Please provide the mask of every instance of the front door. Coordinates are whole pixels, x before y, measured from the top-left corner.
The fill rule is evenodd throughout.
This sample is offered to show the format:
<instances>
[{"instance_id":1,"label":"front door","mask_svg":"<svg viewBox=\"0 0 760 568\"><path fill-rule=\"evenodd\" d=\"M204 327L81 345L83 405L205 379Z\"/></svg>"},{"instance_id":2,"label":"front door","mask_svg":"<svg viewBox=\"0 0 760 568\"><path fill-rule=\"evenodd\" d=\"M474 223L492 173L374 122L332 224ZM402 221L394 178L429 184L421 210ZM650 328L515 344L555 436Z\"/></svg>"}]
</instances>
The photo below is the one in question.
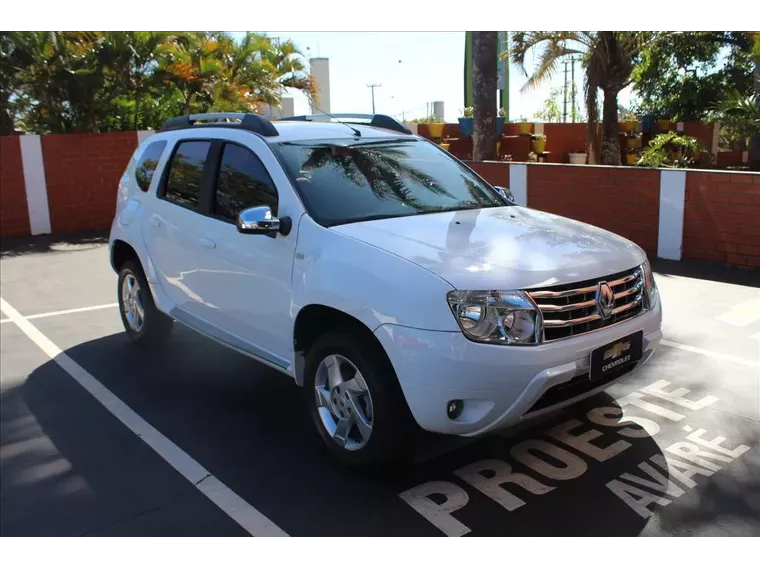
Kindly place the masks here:
<instances>
[{"instance_id":1,"label":"front door","mask_svg":"<svg viewBox=\"0 0 760 568\"><path fill-rule=\"evenodd\" d=\"M259 235L238 233L236 225L237 214L244 209L257 206L270 206L273 216L289 213L293 215L291 188L286 186L288 192L279 192L273 177L281 183L288 183L267 145L258 138L236 131L230 133L227 140L220 142L218 164L213 180L208 215L198 224L199 236L206 247L199 251L201 269L197 275L198 293L204 300L204 317L212 324L246 343L249 351L280 366L287 366L292 352L291 279L297 232L297 219L293 219L294 227L288 235ZM280 194L285 193L285 204Z\"/></svg>"}]
</instances>

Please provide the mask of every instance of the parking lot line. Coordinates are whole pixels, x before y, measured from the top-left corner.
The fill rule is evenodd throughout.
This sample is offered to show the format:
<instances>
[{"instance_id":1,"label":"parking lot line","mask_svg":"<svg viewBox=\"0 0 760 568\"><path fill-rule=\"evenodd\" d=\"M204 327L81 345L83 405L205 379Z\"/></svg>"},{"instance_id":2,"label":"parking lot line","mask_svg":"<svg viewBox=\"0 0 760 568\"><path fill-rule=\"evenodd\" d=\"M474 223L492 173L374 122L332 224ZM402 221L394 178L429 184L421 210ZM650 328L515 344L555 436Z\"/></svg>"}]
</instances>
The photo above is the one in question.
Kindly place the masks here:
<instances>
[{"instance_id":1,"label":"parking lot line","mask_svg":"<svg viewBox=\"0 0 760 568\"><path fill-rule=\"evenodd\" d=\"M731 362L742 365L756 368L760 367L760 362L741 358L704 349L667 340L663 339L659 342L663 345L706 356Z\"/></svg>"},{"instance_id":2,"label":"parking lot line","mask_svg":"<svg viewBox=\"0 0 760 568\"><path fill-rule=\"evenodd\" d=\"M244 529L253 536L289 536L283 530L216 478L200 464L131 409L120 399L72 359L6 301L0 296L0 310L28 336L46 355L63 369L113 415L157 453L164 460L189 481L204 495Z\"/></svg>"},{"instance_id":3,"label":"parking lot line","mask_svg":"<svg viewBox=\"0 0 760 568\"><path fill-rule=\"evenodd\" d=\"M41 313L25 316L25 319L30 320L70 314L91 311L118 307L118 303L111 303L109 304L97 305L50 312ZM4 323L12 321L10 318L5 318L0 321L0 323Z\"/></svg>"}]
</instances>

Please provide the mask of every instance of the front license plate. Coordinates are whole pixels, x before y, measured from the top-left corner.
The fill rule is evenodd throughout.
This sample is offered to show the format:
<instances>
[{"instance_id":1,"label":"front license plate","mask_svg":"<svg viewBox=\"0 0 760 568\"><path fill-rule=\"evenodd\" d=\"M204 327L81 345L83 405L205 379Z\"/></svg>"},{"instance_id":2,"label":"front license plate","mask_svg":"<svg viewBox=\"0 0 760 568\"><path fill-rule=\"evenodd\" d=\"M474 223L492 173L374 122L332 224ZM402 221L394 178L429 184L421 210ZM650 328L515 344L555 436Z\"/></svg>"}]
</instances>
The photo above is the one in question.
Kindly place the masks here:
<instances>
[{"instance_id":1,"label":"front license plate","mask_svg":"<svg viewBox=\"0 0 760 568\"><path fill-rule=\"evenodd\" d=\"M591 356L591 364L590 379L594 382L603 382L605 378L616 373L622 367L628 367L637 361L642 358L643 331L639 331L593 350Z\"/></svg>"}]
</instances>

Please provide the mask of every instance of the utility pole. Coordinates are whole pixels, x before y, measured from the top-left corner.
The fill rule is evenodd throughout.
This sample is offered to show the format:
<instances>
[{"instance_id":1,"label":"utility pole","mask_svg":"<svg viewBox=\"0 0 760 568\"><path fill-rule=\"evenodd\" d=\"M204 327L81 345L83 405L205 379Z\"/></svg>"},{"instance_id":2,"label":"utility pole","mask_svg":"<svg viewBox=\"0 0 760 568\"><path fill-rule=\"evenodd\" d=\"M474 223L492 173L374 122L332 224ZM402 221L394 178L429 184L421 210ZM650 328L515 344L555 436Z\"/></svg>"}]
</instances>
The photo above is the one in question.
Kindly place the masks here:
<instances>
[{"instance_id":1,"label":"utility pole","mask_svg":"<svg viewBox=\"0 0 760 568\"><path fill-rule=\"evenodd\" d=\"M571 96L572 112L571 110L572 118L572 122L575 123L576 121L576 85L574 77L575 61L574 56L571 56L570 63L571 61L571 81L572 85Z\"/></svg>"},{"instance_id":2,"label":"utility pole","mask_svg":"<svg viewBox=\"0 0 760 568\"><path fill-rule=\"evenodd\" d=\"M564 61L564 77L563 100L563 122L567 122L567 98L568 76L568 61Z\"/></svg>"},{"instance_id":3,"label":"utility pole","mask_svg":"<svg viewBox=\"0 0 760 568\"><path fill-rule=\"evenodd\" d=\"M382 86L381 84L370 84L366 86L371 89L372 95L372 113L375 114L375 88L378 88Z\"/></svg>"}]
</instances>

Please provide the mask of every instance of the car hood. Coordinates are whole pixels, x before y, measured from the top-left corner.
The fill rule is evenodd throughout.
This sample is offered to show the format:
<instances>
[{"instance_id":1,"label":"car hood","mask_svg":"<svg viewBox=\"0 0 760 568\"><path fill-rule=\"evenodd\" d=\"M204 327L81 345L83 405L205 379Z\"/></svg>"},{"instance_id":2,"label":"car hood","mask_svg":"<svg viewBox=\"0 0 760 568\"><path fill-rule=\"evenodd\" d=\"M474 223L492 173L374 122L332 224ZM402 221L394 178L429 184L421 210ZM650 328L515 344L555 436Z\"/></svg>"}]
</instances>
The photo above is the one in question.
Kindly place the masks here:
<instances>
[{"instance_id":1,"label":"car hood","mask_svg":"<svg viewBox=\"0 0 760 568\"><path fill-rule=\"evenodd\" d=\"M389 252L419 265L443 278L457 289L520 289L571 283L600 277L629 269L645 261L646 255L640 247L628 240L603 229L552 214L517 206L429 214L353 223L332 227L333 230Z\"/></svg>"}]
</instances>

